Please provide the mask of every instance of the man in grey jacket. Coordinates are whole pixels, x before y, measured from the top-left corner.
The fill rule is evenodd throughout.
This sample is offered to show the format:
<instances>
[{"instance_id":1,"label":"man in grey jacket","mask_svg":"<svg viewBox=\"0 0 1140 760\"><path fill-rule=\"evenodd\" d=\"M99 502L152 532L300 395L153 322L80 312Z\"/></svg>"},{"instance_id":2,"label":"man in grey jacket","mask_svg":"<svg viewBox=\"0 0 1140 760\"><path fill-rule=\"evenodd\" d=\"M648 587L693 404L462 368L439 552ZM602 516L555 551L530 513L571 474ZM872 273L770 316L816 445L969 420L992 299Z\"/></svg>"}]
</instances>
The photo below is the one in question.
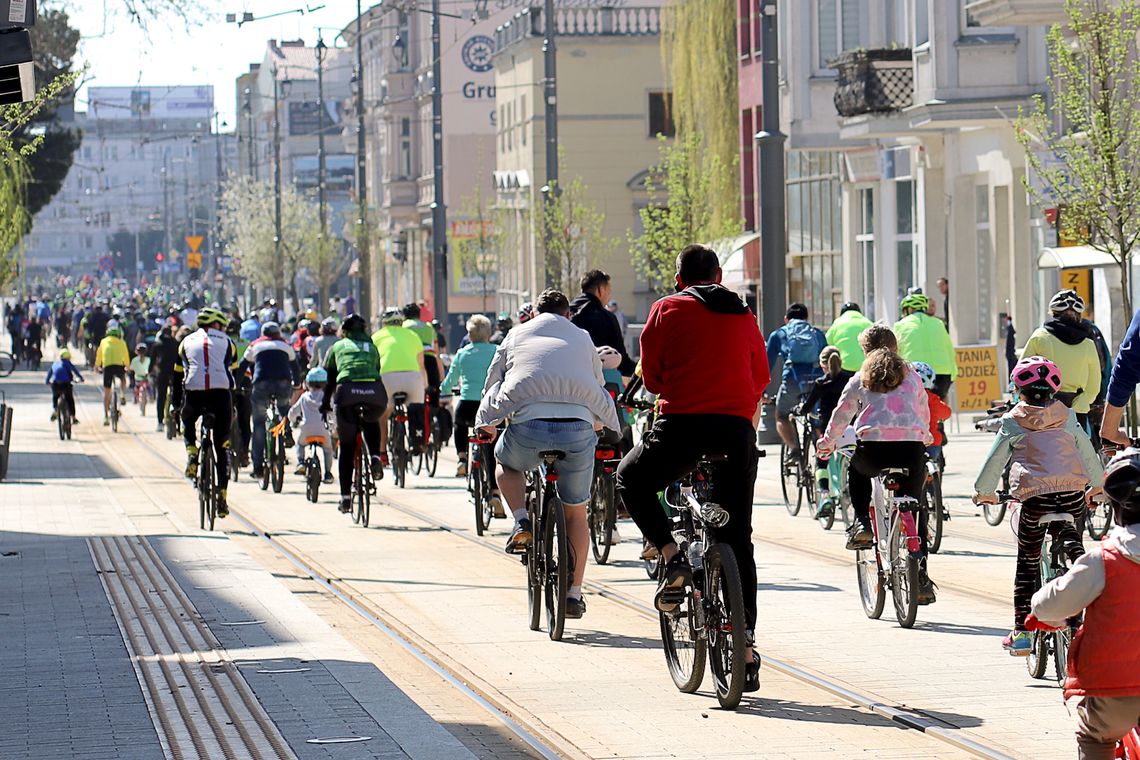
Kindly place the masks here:
<instances>
[{"instance_id":1,"label":"man in grey jacket","mask_svg":"<svg viewBox=\"0 0 1140 760\"><path fill-rule=\"evenodd\" d=\"M565 295L552 289L541 293L536 304L537 317L509 331L490 365L475 425L493 437L498 423L508 419L510 423L495 446L500 490L517 523L507 545L507 553L522 553L532 540L532 527L525 507L525 473L539 466L541 451L558 450L565 455L556 465L558 475L557 490L564 508L568 536L574 552L575 566L567 601L567 618L581 618L586 609L581 592L590 537L585 508L590 496L598 429L619 429L614 401L605 390L600 361L589 335L569 322L569 303Z\"/></svg>"}]
</instances>

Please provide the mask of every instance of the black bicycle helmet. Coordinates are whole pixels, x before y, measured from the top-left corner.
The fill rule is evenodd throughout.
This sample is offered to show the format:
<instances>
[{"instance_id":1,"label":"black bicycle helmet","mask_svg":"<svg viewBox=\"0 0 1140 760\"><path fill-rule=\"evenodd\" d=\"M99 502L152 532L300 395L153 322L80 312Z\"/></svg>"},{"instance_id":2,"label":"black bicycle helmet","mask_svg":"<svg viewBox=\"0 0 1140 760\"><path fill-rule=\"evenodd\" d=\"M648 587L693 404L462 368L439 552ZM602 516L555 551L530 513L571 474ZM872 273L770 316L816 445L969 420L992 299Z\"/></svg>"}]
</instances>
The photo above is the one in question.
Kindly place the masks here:
<instances>
[{"instance_id":1,"label":"black bicycle helmet","mask_svg":"<svg viewBox=\"0 0 1140 760\"><path fill-rule=\"evenodd\" d=\"M841 315L850 311L861 312L861 308L858 303L852 302L847 302L842 305L840 312L840 316Z\"/></svg>"},{"instance_id":2,"label":"black bicycle helmet","mask_svg":"<svg viewBox=\"0 0 1140 760\"><path fill-rule=\"evenodd\" d=\"M1130 447L1122 450L1114 456L1105 469L1104 491L1113 508L1114 519L1118 525L1126 526L1140 522L1140 449Z\"/></svg>"},{"instance_id":3,"label":"black bicycle helmet","mask_svg":"<svg viewBox=\"0 0 1140 760\"><path fill-rule=\"evenodd\" d=\"M358 314L354 313L347 316L341 324L341 329L344 334L365 332L367 328L364 318Z\"/></svg>"}]
</instances>

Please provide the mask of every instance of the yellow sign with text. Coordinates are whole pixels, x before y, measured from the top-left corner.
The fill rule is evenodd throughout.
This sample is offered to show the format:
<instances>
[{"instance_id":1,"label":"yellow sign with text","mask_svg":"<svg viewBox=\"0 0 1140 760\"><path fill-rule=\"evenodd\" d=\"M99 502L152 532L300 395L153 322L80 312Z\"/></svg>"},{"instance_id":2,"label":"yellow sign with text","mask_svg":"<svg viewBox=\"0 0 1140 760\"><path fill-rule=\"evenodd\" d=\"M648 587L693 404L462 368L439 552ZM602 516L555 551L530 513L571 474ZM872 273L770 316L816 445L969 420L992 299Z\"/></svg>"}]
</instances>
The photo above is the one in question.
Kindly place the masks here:
<instances>
[{"instance_id":1,"label":"yellow sign with text","mask_svg":"<svg viewBox=\"0 0 1140 760\"><path fill-rule=\"evenodd\" d=\"M202 265L202 254L197 252L192 252L187 254L186 262L189 269L201 269Z\"/></svg>"},{"instance_id":2,"label":"yellow sign with text","mask_svg":"<svg viewBox=\"0 0 1140 760\"><path fill-rule=\"evenodd\" d=\"M1086 310L1082 317L1092 320L1092 270L1087 268L1080 269L1063 269L1060 274L1061 284L1061 289L1068 289L1075 290L1085 302Z\"/></svg>"},{"instance_id":3,"label":"yellow sign with text","mask_svg":"<svg viewBox=\"0 0 1140 760\"><path fill-rule=\"evenodd\" d=\"M1001 397L1003 385L999 376L997 350L997 346L967 346L955 348L956 358L959 373L955 383L958 411L985 411Z\"/></svg>"}]
</instances>

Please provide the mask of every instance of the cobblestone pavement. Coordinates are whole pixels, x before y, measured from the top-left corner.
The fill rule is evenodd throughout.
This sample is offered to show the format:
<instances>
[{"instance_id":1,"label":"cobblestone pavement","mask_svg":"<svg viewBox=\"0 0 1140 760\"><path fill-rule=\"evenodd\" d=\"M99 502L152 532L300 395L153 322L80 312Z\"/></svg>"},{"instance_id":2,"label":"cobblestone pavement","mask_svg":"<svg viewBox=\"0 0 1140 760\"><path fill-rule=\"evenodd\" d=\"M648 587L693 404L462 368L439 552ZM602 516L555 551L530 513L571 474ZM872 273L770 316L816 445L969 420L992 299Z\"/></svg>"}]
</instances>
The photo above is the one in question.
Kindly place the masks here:
<instances>
[{"instance_id":1,"label":"cobblestone pavement","mask_svg":"<svg viewBox=\"0 0 1140 760\"><path fill-rule=\"evenodd\" d=\"M939 733L989 746L995 755L1040 758L1072 755L1072 724L1053 682L1030 680L1021 661L1007 657L998 643L1010 619L1014 542L1008 526L988 527L965 497L990 438L965 430L952 438L945 489L953 516L942 553L931 560L931 574L941 587L937 605L921 608L915 629L902 631L890 618L867 620L858 602L853 557L843 549L840 524L829 534L805 516L790 518L779 500L774 457L762 462L755 519L761 617L758 648L801 675L765 668L760 694L747 696L736 714L719 711L707 684L695 697L677 693L664 666L657 621L645 611L653 591L637 557L639 543L632 522L619 524L624 538L607 567L589 564L586 618L569 622L566 640L560 644L526 628L523 569L500 551L508 521L494 521L488 541L474 539L473 514L450 454L444 454L436 479L412 476L402 492L385 480L368 530L337 513L327 488L317 505L305 502L301 480L288 475L284 494L263 493L247 478L231 487L231 501L238 513L308 560L330 579L565 757L958 757L963 749L935 739ZM339 644L384 664L392 683L478 755L528 754L515 739L478 726L467 700L438 685L439 679L386 650L360 621L254 538L235 517L221 523L231 540L202 539L205 560L190 561L180 552L197 521L194 491L178 475L182 454L178 443L164 441L128 407L125 428L116 436L87 423L97 412L95 393L83 389L77 442L48 445L46 403L17 420L17 430L40 436L43 451L23 451L12 461L31 465L46 456L78 476L45 487L68 488L81 512L101 498L76 498L97 479L156 548L206 620L265 619L289 599L301 599L312 620L287 626L217 627L219 640L237 661L269 662L267 651L287 665L305 658L289 647L310 645L275 634L333 622ZM922 734L808 682L802 674L922 717L931 730ZM242 669L268 707L296 710L303 695L275 682L264 684ZM83 534L79 524L63 531L31 508L5 531ZM317 689L337 675L327 665L312 682ZM0 485L0 500L16 489L36 487L21 483ZM240 587L250 587L239 603L226 597ZM351 674L341 674L340 683L350 695ZM246 575L262 579L251 588Z\"/></svg>"}]
</instances>

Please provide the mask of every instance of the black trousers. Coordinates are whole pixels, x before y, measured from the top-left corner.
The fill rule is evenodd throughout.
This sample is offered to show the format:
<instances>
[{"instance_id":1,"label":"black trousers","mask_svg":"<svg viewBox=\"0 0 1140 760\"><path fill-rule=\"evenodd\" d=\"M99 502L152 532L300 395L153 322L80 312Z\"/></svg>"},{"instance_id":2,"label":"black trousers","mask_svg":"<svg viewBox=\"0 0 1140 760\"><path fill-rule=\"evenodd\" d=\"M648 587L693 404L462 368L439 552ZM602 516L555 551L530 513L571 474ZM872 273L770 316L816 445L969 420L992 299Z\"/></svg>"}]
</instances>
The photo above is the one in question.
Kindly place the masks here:
<instances>
[{"instance_id":1,"label":"black trousers","mask_svg":"<svg viewBox=\"0 0 1140 760\"><path fill-rule=\"evenodd\" d=\"M240 451L247 454L250 450L251 432L251 417L252 413L250 395L248 391L234 391L233 396L234 406L237 417L240 436Z\"/></svg>"},{"instance_id":2,"label":"black trousers","mask_svg":"<svg viewBox=\"0 0 1140 760\"><path fill-rule=\"evenodd\" d=\"M352 487L353 471L356 455L356 441L358 433L362 435L372 456L380 456L380 418L387 405L387 394L381 381L370 383L347 382L338 385L334 393L334 402L336 409L337 434L340 442L340 450L338 456L338 469L341 496L350 496ZM358 420L363 421L363 425L358 424Z\"/></svg>"},{"instance_id":3,"label":"black trousers","mask_svg":"<svg viewBox=\"0 0 1140 760\"><path fill-rule=\"evenodd\" d=\"M166 409L166 405L173 381L173 373L158 373L155 380L156 390L156 417L159 422L164 422L164 416Z\"/></svg>"},{"instance_id":4,"label":"black trousers","mask_svg":"<svg viewBox=\"0 0 1140 760\"><path fill-rule=\"evenodd\" d=\"M57 409L58 401L62 398L66 400L72 420L76 415L72 384L70 383L51 383L52 392L52 406L53 410Z\"/></svg>"},{"instance_id":5,"label":"black trousers","mask_svg":"<svg viewBox=\"0 0 1140 760\"><path fill-rule=\"evenodd\" d=\"M888 468L907 468L909 475L901 482L903 495L920 500L926 476L924 443L917 441L859 441L857 445L848 470L848 487L855 515L862 523L868 523L872 492L871 479L879 475Z\"/></svg>"},{"instance_id":6,"label":"black trousers","mask_svg":"<svg viewBox=\"0 0 1140 760\"><path fill-rule=\"evenodd\" d=\"M470 434L474 424L475 418L480 402L475 400L461 400L456 407L454 433L457 454L464 456L469 453L470 445ZM489 474L492 488L497 488L496 471L496 463L493 445L488 445L481 448L479 453L487 459L485 465Z\"/></svg>"},{"instance_id":7,"label":"black trousers","mask_svg":"<svg viewBox=\"0 0 1140 760\"><path fill-rule=\"evenodd\" d=\"M1084 523L1086 505L1083 491L1053 493L1027 498L1023 503L1017 528L1017 538L1018 548L1015 573L1014 597L1014 630L1025 630L1025 617L1030 613L1032 595L1041 587L1040 562L1045 534L1050 527L1057 539L1061 541L1070 563L1075 561L1084 554L1081 529ZM1068 513L1074 517L1075 524L1064 523L1040 524L1038 519L1047 513Z\"/></svg>"},{"instance_id":8,"label":"black trousers","mask_svg":"<svg viewBox=\"0 0 1140 760\"><path fill-rule=\"evenodd\" d=\"M642 440L622 461L617 472L617 490L623 502L644 536L659 549L674 541L670 521L658 500L658 493L693 470L702 455L725 454L728 458L713 467L710 499L727 510L731 516L728 524L714 532L716 540L731 546L740 571L744 594L747 623L750 630L755 628L757 575L751 537L753 496L758 457L755 442L755 433L750 420L737 416L697 414L660 416Z\"/></svg>"},{"instance_id":9,"label":"black trousers","mask_svg":"<svg viewBox=\"0 0 1140 760\"><path fill-rule=\"evenodd\" d=\"M231 412L231 392L227 389L210 389L212 390L185 391L182 412L182 419L184 439L187 447L196 445L196 424L199 418L208 415L213 415L212 433L218 484L223 489L228 485L229 469L226 452L229 446L229 438L232 421Z\"/></svg>"}]
</instances>

